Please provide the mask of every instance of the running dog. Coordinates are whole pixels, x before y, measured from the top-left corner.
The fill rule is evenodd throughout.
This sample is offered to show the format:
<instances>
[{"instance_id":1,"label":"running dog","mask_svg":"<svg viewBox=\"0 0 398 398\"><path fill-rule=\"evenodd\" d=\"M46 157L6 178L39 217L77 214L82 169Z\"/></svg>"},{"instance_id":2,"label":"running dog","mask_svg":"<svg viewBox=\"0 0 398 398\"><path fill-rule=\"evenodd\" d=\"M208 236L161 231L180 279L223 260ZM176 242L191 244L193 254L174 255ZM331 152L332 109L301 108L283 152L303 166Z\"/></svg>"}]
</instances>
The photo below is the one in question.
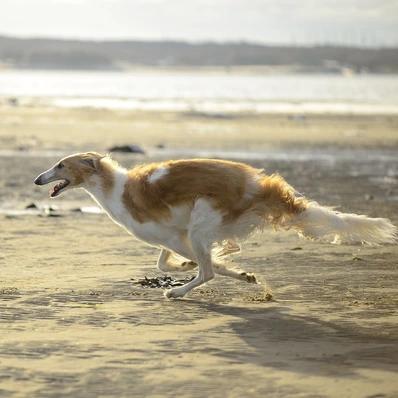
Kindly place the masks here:
<instances>
[{"instance_id":1,"label":"running dog","mask_svg":"<svg viewBox=\"0 0 398 398\"><path fill-rule=\"evenodd\" d=\"M174 160L137 166L129 171L107 156L92 152L71 155L57 162L54 166L37 177L34 183L41 185L60 180L49 192L52 199L71 188L83 188L102 207L112 220L140 239L161 249L157 264L161 271L183 271L199 267L198 275L185 285L164 291L167 298L181 298L191 290L214 278L215 273L256 284L256 276L244 271L225 267L220 260L225 256L241 251L237 240L248 237L252 232L271 226L280 229L293 229L306 238L352 243L380 244L397 242L397 229L388 219L367 217L362 215L340 213L301 196L278 174L266 175L263 171L244 164L230 161L206 159ZM188 260L180 264L176 263L172 254L176 254Z\"/></svg>"}]
</instances>

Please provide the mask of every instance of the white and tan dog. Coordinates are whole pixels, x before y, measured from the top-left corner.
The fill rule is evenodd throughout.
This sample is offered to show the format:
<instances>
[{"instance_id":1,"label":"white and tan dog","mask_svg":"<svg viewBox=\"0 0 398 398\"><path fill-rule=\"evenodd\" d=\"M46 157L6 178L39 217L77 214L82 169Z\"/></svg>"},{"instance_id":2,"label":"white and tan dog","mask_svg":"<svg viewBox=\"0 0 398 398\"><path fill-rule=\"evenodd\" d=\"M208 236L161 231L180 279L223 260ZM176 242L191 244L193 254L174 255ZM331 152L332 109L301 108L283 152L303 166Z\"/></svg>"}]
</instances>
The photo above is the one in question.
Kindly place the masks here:
<instances>
[{"instance_id":1,"label":"white and tan dog","mask_svg":"<svg viewBox=\"0 0 398 398\"><path fill-rule=\"evenodd\" d=\"M161 249L157 265L161 271L181 271L199 267L198 275L185 285L165 291L165 296L174 298L182 297L192 289L212 279L216 273L253 283L257 281L253 274L227 268L215 259L240 251L237 239L245 238L254 231L270 225L278 228L295 230L302 236L313 239L324 239L339 242L378 244L396 242L398 229L388 220L338 212L321 206L302 197L278 175L266 175L262 171L245 164L222 160L200 159L170 161L137 166L130 170L124 169L108 156L93 152L72 155L63 159L36 178L35 183L41 185L56 181L61 181L49 191L52 198L71 188L84 188L113 220L140 239ZM181 264L177 264L171 260L174 253L189 260Z\"/></svg>"}]
</instances>

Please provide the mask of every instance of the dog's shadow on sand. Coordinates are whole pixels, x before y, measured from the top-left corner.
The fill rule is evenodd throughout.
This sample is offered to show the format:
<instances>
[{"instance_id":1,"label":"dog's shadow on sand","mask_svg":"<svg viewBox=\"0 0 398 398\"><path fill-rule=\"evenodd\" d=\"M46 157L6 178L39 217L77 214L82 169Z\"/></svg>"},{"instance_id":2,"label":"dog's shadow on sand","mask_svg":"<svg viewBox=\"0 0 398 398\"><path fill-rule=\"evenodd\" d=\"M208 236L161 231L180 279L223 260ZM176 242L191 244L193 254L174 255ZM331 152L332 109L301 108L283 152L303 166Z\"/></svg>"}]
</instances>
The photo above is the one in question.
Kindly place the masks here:
<instances>
[{"instance_id":1,"label":"dog's shadow on sand","mask_svg":"<svg viewBox=\"0 0 398 398\"><path fill-rule=\"evenodd\" d=\"M155 324L174 324L177 334L179 325L206 319L215 314L226 318L216 327L195 335L195 339L184 344L184 350L201 351L222 357L232 363L252 363L258 366L283 370L293 370L300 373L341 377L358 376L358 369L383 369L393 371L398 359L398 347L396 343L396 334L392 336L385 334L381 326L366 327L358 324L357 320L343 314L335 321L326 321L316 314L310 312L298 315L293 313L287 304L275 302L247 304L229 301L228 297L217 302L204 299L186 298L182 300L165 300L148 289L145 296L137 297L150 315L156 313L154 319L132 313L122 319L128 323ZM227 344L215 345L212 338L208 339L210 333L225 336ZM112 286L112 291L130 289L124 281L116 290ZM121 298L131 300L132 296Z\"/></svg>"},{"instance_id":2,"label":"dog's shadow on sand","mask_svg":"<svg viewBox=\"0 0 398 398\"><path fill-rule=\"evenodd\" d=\"M365 329L359 327L352 322L327 322L311 316L292 315L287 307L280 305L249 307L226 305L189 299L182 306L196 306L205 313L213 313L233 317L229 322L227 333L231 333L242 340L245 344L232 345L227 349L213 347L211 351L216 355L226 358L233 363L246 362L251 362L257 365L302 373L341 377L356 376L358 368L381 369L393 371L398 359L398 351L395 338L380 336L380 331ZM242 345L247 346L247 350L242 350ZM220 333L226 333L224 328Z\"/></svg>"},{"instance_id":3,"label":"dog's shadow on sand","mask_svg":"<svg viewBox=\"0 0 398 398\"><path fill-rule=\"evenodd\" d=\"M206 326L186 341L178 340L179 349L189 352L201 352L223 358L229 364L249 363L269 369L284 370L309 375L345 377L357 377L360 369L373 369L394 371L398 358L398 347L396 343L396 335L388 336L381 326L367 327L361 326L348 316L340 316L338 321L326 321L316 314L310 312L297 315L286 304L277 302L248 304L228 300L217 302L215 297L206 299L187 298L182 300L165 300L159 290L155 295L154 289L131 288L131 280L108 283L101 291L61 291L50 294L39 293L27 299L15 296L7 302L10 315L15 320L40 319L50 319L62 326L77 324L93 327L105 327L114 322L138 325L150 325L172 327L176 335L180 326L208 320L216 316L220 321ZM85 316L64 314L64 308L82 308L96 308L90 312L85 311ZM102 304L117 302L122 310L113 312L114 307L102 309ZM16 303L14 310L10 306L14 299ZM387 325L392 330L393 324Z\"/></svg>"}]
</instances>

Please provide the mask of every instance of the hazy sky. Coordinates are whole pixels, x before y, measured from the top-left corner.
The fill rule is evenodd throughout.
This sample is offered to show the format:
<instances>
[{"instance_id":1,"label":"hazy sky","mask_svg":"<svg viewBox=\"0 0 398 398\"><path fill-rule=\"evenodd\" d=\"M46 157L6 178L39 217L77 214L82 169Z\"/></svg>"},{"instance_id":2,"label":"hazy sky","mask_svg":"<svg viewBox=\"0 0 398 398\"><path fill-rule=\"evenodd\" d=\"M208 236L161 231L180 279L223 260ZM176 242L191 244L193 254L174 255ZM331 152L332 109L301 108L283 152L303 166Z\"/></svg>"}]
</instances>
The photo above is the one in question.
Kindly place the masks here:
<instances>
[{"instance_id":1,"label":"hazy sky","mask_svg":"<svg viewBox=\"0 0 398 398\"><path fill-rule=\"evenodd\" d=\"M268 43L322 43L326 42L374 45L385 45L398 44L398 0L0 0L0 34L24 36L34 36L107 39L133 38L140 39L181 39L193 41L214 40L251 40Z\"/></svg>"}]
</instances>

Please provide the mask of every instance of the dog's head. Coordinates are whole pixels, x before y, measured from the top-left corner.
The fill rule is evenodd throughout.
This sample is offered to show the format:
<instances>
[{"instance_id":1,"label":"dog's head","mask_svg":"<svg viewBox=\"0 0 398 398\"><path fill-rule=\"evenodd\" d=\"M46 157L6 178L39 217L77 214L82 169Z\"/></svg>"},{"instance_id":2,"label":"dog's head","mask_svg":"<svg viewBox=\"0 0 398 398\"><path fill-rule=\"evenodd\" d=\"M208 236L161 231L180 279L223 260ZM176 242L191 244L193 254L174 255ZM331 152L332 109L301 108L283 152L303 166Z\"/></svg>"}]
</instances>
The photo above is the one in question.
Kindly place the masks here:
<instances>
[{"instance_id":1,"label":"dog's head","mask_svg":"<svg viewBox=\"0 0 398 398\"><path fill-rule=\"evenodd\" d=\"M54 198L68 189L82 187L89 183L93 176L98 172L101 160L105 156L98 153L92 152L86 152L72 155L62 159L53 166L53 167L39 175L34 181L35 184L40 185L44 185L54 181L60 181L50 191L50 197Z\"/></svg>"}]
</instances>

